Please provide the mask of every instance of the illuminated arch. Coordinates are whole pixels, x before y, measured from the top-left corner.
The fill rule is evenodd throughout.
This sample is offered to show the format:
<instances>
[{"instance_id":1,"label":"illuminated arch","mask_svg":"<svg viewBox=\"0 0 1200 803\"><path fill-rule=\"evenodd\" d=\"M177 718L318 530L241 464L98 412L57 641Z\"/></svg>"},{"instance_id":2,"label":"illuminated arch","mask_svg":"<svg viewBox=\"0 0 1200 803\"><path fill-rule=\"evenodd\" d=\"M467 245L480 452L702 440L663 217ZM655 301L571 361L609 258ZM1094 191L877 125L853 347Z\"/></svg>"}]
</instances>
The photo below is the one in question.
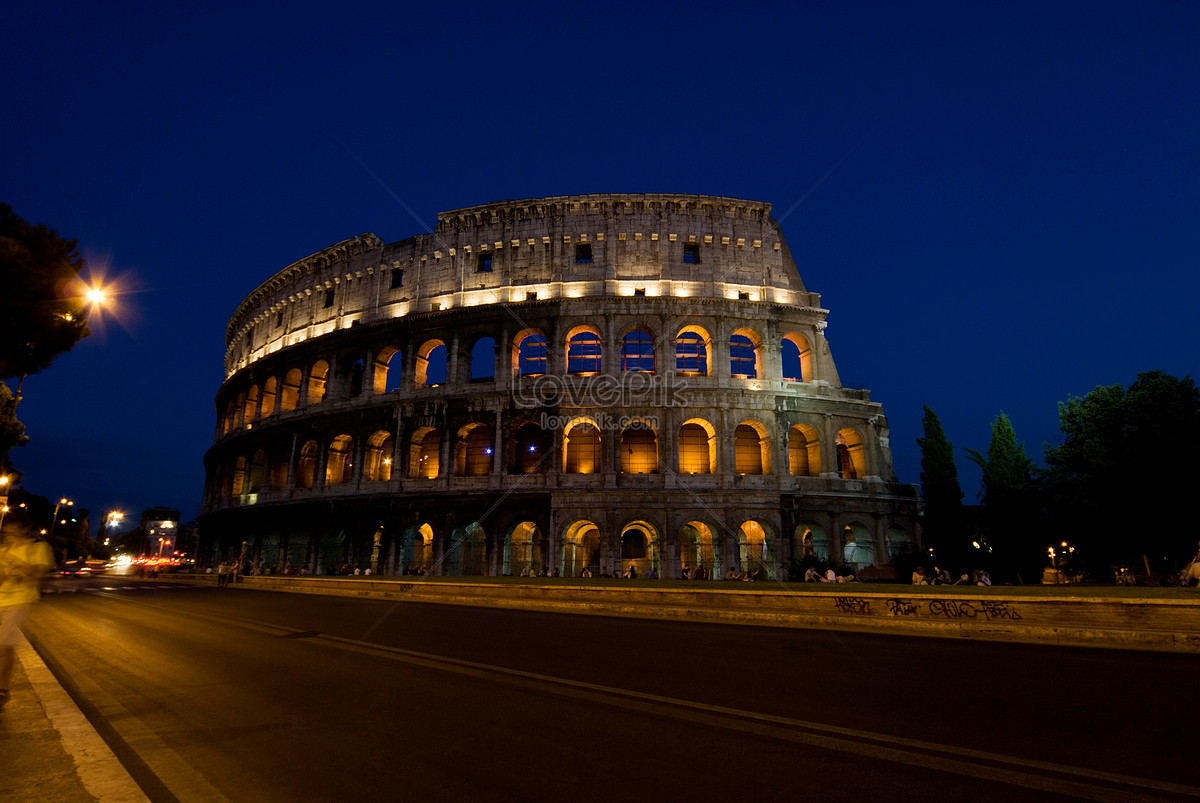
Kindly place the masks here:
<instances>
[{"instance_id":1,"label":"illuminated arch","mask_svg":"<svg viewBox=\"0 0 1200 803\"><path fill-rule=\"evenodd\" d=\"M390 481L392 472L392 457L394 449L394 439L391 433L383 430L378 430L370 435L366 442L366 450L364 456L364 479L368 481Z\"/></svg>"},{"instance_id":2,"label":"illuminated arch","mask_svg":"<svg viewBox=\"0 0 1200 803\"><path fill-rule=\"evenodd\" d=\"M843 562L857 572L874 564L874 547L870 529L865 523L854 521L843 527Z\"/></svg>"},{"instance_id":3,"label":"illuminated arch","mask_svg":"<svg viewBox=\"0 0 1200 803\"><path fill-rule=\"evenodd\" d=\"M707 376L712 374L712 338L707 330L697 325L689 325L680 329L676 337L676 372L686 376Z\"/></svg>"},{"instance_id":4,"label":"illuminated arch","mask_svg":"<svg viewBox=\"0 0 1200 803\"><path fill-rule=\"evenodd\" d=\"M329 366L325 360L319 360L312 367L309 373L307 399L307 404L319 404L323 402L326 395Z\"/></svg>"},{"instance_id":5,"label":"illuminated arch","mask_svg":"<svg viewBox=\"0 0 1200 803\"><path fill-rule=\"evenodd\" d=\"M401 366L402 362L399 347L389 345L380 349L376 355L373 367L372 378L372 388L374 394L382 394L400 389Z\"/></svg>"},{"instance_id":6,"label":"illuminated arch","mask_svg":"<svg viewBox=\"0 0 1200 803\"><path fill-rule=\"evenodd\" d=\"M679 568L680 576L686 579L719 579L721 575L720 555L717 546L717 539L711 526L703 521L694 520L686 523L680 530L680 563Z\"/></svg>"},{"instance_id":7,"label":"illuminated arch","mask_svg":"<svg viewBox=\"0 0 1200 803\"><path fill-rule=\"evenodd\" d=\"M757 579L774 579L776 575L774 548L774 533L770 525L751 519L742 523L738 530L738 547L739 561L742 571L750 575L757 573Z\"/></svg>"},{"instance_id":8,"label":"illuminated arch","mask_svg":"<svg viewBox=\"0 0 1200 803\"><path fill-rule=\"evenodd\" d=\"M807 338L803 334L796 332L789 332L782 337L781 344L782 378L789 381L798 382L811 382L813 377L812 366L812 348Z\"/></svg>"},{"instance_id":9,"label":"illuminated arch","mask_svg":"<svg viewBox=\"0 0 1200 803\"><path fill-rule=\"evenodd\" d=\"M458 431L455 445L454 464L454 476L487 476L491 471L493 460L493 443L491 429L485 424L478 422L472 422L465 425Z\"/></svg>"},{"instance_id":10,"label":"illuminated arch","mask_svg":"<svg viewBox=\"0 0 1200 803\"><path fill-rule=\"evenodd\" d=\"M762 422L747 420L737 425L734 434L735 464L735 473L747 475L771 474L771 456L769 430Z\"/></svg>"},{"instance_id":11,"label":"illuminated arch","mask_svg":"<svg viewBox=\"0 0 1200 803\"><path fill-rule=\"evenodd\" d=\"M588 520L580 520L571 523L563 529L561 566L563 575L569 577L579 577L586 568L596 577L601 571L601 542L600 531L596 524Z\"/></svg>"},{"instance_id":12,"label":"illuminated arch","mask_svg":"<svg viewBox=\"0 0 1200 803\"><path fill-rule=\"evenodd\" d=\"M798 423L791 427L788 434L788 452L789 474L793 476L820 476L821 470L821 453L818 433L814 427L803 423Z\"/></svg>"},{"instance_id":13,"label":"illuminated arch","mask_svg":"<svg viewBox=\"0 0 1200 803\"><path fill-rule=\"evenodd\" d=\"M402 571L406 574L423 574L432 568L434 531L429 523L418 524L406 528L401 539L401 557Z\"/></svg>"},{"instance_id":14,"label":"illuminated arch","mask_svg":"<svg viewBox=\"0 0 1200 803\"><path fill-rule=\"evenodd\" d=\"M507 445L508 474L521 474L544 473L552 443L552 435L544 430L539 424L533 421L526 421L517 426Z\"/></svg>"},{"instance_id":15,"label":"illuminated arch","mask_svg":"<svg viewBox=\"0 0 1200 803\"><path fill-rule=\"evenodd\" d=\"M621 530L619 539L620 553L619 574L623 575L632 565L637 572L638 578L646 578L649 570L653 569L656 575L660 575L661 568L659 556L660 540L657 528L651 523L641 519L627 522Z\"/></svg>"},{"instance_id":16,"label":"illuminated arch","mask_svg":"<svg viewBox=\"0 0 1200 803\"><path fill-rule=\"evenodd\" d=\"M441 434L438 429L430 426L424 426L414 431L410 439L408 477L416 479L432 479L439 476L440 468L440 446Z\"/></svg>"},{"instance_id":17,"label":"illuminated arch","mask_svg":"<svg viewBox=\"0 0 1200 803\"><path fill-rule=\"evenodd\" d=\"M836 450L838 475L844 479L862 479L866 477L865 446L863 439L858 430L852 427L844 427L837 432L836 439Z\"/></svg>"},{"instance_id":18,"label":"illuminated arch","mask_svg":"<svg viewBox=\"0 0 1200 803\"><path fill-rule=\"evenodd\" d=\"M680 430L678 453L678 469L681 474L712 474L717 463L716 454L716 434L714 426L709 422L701 418L695 418L685 421Z\"/></svg>"},{"instance_id":19,"label":"illuminated arch","mask_svg":"<svg viewBox=\"0 0 1200 803\"><path fill-rule=\"evenodd\" d=\"M582 417L571 420L564 429L563 439L564 461L563 473L580 474L590 474L599 472L602 467L601 434L596 422L590 418Z\"/></svg>"},{"instance_id":20,"label":"illuminated arch","mask_svg":"<svg viewBox=\"0 0 1200 803\"><path fill-rule=\"evenodd\" d=\"M415 370L415 383L417 387L436 386L446 381L448 368L447 361L447 348L445 342L439 339L431 339L421 345L417 352Z\"/></svg>"},{"instance_id":21,"label":"illuminated arch","mask_svg":"<svg viewBox=\"0 0 1200 803\"><path fill-rule=\"evenodd\" d=\"M602 369L603 348L599 330L590 324L573 327L567 334L566 342L567 352L567 373L589 376L600 373Z\"/></svg>"},{"instance_id":22,"label":"illuminated arch","mask_svg":"<svg viewBox=\"0 0 1200 803\"><path fill-rule=\"evenodd\" d=\"M620 445L622 474L643 474L658 473L658 454L656 433L647 421L634 421L622 431Z\"/></svg>"},{"instance_id":23,"label":"illuminated arch","mask_svg":"<svg viewBox=\"0 0 1200 803\"><path fill-rule=\"evenodd\" d=\"M309 440L304 443L300 451L297 467L297 483L299 487L307 489L313 488L315 483L319 448L319 444L314 440Z\"/></svg>"},{"instance_id":24,"label":"illuminated arch","mask_svg":"<svg viewBox=\"0 0 1200 803\"><path fill-rule=\"evenodd\" d=\"M293 368L288 371L285 376L282 389L281 402L280 406L282 411L293 411L298 407L300 398L300 391L303 378L302 371L298 368Z\"/></svg>"},{"instance_id":25,"label":"illuminated arch","mask_svg":"<svg viewBox=\"0 0 1200 803\"><path fill-rule=\"evenodd\" d=\"M271 377L264 383L260 409L259 418L266 418L274 414L277 395L278 381L276 377Z\"/></svg>"},{"instance_id":26,"label":"illuminated arch","mask_svg":"<svg viewBox=\"0 0 1200 803\"><path fill-rule=\"evenodd\" d=\"M254 422L258 410L259 394L259 388L257 384L251 385L246 395L243 416L243 422L245 426L249 426Z\"/></svg>"},{"instance_id":27,"label":"illuminated arch","mask_svg":"<svg viewBox=\"0 0 1200 803\"><path fill-rule=\"evenodd\" d=\"M730 371L733 378L751 379L763 377L763 343L762 336L755 330L751 328L739 328L732 333L729 344Z\"/></svg>"},{"instance_id":28,"label":"illuminated arch","mask_svg":"<svg viewBox=\"0 0 1200 803\"><path fill-rule=\"evenodd\" d=\"M537 575L545 563L545 555L546 543L543 535L537 524L531 521L524 521L513 526L505 536L502 574L513 575L520 575L523 571L527 574Z\"/></svg>"},{"instance_id":29,"label":"illuminated arch","mask_svg":"<svg viewBox=\"0 0 1200 803\"><path fill-rule=\"evenodd\" d=\"M638 327L627 332L623 335L621 345L621 370L649 373L654 373L656 368L654 335L647 329L642 327Z\"/></svg>"},{"instance_id":30,"label":"illuminated arch","mask_svg":"<svg viewBox=\"0 0 1200 803\"><path fill-rule=\"evenodd\" d=\"M235 429L243 426L244 422L244 417L245 395L239 392L232 406L230 419L231 421L231 428Z\"/></svg>"},{"instance_id":31,"label":"illuminated arch","mask_svg":"<svg viewBox=\"0 0 1200 803\"><path fill-rule=\"evenodd\" d=\"M517 333L513 338L511 354L511 369L516 376L536 376L545 374L547 370L547 339L545 334L541 329L527 328Z\"/></svg>"},{"instance_id":32,"label":"illuminated arch","mask_svg":"<svg viewBox=\"0 0 1200 803\"><path fill-rule=\"evenodd\" d=\"M347 483L352 479L354 441L350 435L343 434L335 437L330 443L327 456L325 481L326 485L335 485Z\"/></svg>"},{"instance_id":33,"label":"illuminated arch","mask_svg":"<svg viewBox=\"0 0 1200 803\"><path fill-rule=\"evenodd\" d=\"M231 496L235 498L240 496L244 493L245 485L247 461L244 456L240 456L235 459L232 475Z\"/></svg>"},{"instance_id":34,"label":"illuminated arch","mask_svg":"<svg viewBox=\"0 0 1200 803\"><path fill-rule=\"evenodd\" d=\"M235 413L234 401L229 401L226 406L225 414L223 418L222 435L227 435L233 428L233 424Z\"/></svg>"}]
</instances>

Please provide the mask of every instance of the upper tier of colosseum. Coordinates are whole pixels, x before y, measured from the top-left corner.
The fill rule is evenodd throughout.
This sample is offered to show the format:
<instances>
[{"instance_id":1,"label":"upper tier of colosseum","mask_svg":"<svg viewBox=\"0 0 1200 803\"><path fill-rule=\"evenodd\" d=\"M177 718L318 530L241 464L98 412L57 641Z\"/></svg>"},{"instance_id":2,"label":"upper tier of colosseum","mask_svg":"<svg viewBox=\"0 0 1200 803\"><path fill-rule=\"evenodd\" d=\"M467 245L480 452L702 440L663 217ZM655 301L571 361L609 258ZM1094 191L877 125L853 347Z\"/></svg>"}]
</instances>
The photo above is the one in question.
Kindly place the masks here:
<instances>
[{"instance_id":1,"label":"upper tier of colosseum","mask_svg":"<svg viewBox=\"0 0 1200 803\"><path fill-rule=\"evenodd\" d=\"M807 292L768 203L713 196L666 194L604 194L501 201L440 213L435 231L387 244L371 232L347 239L287 266L249 294L233 315L227 328L225 366L227 377L261 357L307 339L360 323L479 305L600 296L668 296L702 304L704 299L738 299L820 309L820 295Z\"/></svg>"}]
</instances>

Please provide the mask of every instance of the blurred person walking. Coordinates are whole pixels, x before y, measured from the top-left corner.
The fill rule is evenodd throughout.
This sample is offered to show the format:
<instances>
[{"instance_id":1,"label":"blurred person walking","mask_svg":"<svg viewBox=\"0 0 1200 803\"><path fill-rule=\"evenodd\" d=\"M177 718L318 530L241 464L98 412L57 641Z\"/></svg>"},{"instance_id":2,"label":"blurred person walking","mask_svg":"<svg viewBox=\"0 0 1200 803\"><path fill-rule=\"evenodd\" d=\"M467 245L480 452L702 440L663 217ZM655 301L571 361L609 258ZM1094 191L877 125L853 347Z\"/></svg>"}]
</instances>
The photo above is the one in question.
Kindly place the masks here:
<instances>
[{"instance_id":1,"label":"blurred person walking","mask_svg":"<svg viewBox=\"0 0 1200 803\"><path fill-rule=\"evenodd\" d=\"M20 628L32 607L40 598L39 579L55 566L53 554L47 542L36 540L20 529L9 529L0 541L0 709L6 704L10 696L9 687L15 663L15 648L20 636Z\"/></svg>"}]
</instances>

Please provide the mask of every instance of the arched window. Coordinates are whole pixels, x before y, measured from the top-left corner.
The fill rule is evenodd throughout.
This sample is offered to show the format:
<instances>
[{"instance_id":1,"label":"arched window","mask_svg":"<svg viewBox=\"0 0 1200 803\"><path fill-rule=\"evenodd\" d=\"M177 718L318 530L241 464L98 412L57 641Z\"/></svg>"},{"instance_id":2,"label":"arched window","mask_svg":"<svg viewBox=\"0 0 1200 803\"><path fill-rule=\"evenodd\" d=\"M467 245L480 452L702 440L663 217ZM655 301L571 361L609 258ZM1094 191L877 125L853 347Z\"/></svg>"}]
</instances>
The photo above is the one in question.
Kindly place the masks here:
<instances>
[{"instance_id":1,"label":"arched window","mask_svg":"<svg viewBox=\"0 0 1200 803\"><path fill-rule=\"evenodd\" d=\"M601 440L599 430L593 422L585 419L572 422L564 432L564 473L589 474L599 471L601 466Z\"/></svg>"},{"instance_id":2,"label":"arched window","mask_svg":"<svg viewBox=\"0 0 1200 803\"><path fill-rule=\"evenodd\" d=\"M432 479L439 476L440 466L440 431L431 427L423 427L414 432L410 446L410 457L409 476L418 479Z\"/></svg>"},{"instance_id":3,"label":"arched window","mask_svg":"<svg viewBox=\"0 0 1200 803\"><path fill-rule=\"evenodd\" d=\"M244 425L251 425L255 419L258 408L259 389L257 384L251 386L246 396L244 411Z\"/></svg>"},{"instance_id":4,"label":"arched window","mask_svg":"<svg viewBox=\"0 0 1200 803\"><path fill-rule=\"evenodd\" d=\"M491 337L481 337L474 344L471 357L471 381L492 381L495 377L495 340Z\"/></svg>"},{"instance_id":5,"label":"arched window","mask_svg":"<svg viewBox=\"0 0 1200 803\"><path fill-rule=\"evenodd\" d=\"M490 473L492 465L493 449L491 430L486 424L473 423L465 426L459 431L455 454L455 475L460 476L485 476Z\"/></svg>"},{"instance_id":6,"label":"arched window","mask_svg":"<svg viewBox=\"0 0 1200 803\"><path fill-rule=\"evenodd\" d=\"M362 395L364 376L364 361L360 359L353 364L350 370L349 377L349 394L350 398L356 398Z\"/></svg>"},{"instance_id":7,"label":"arched window","mask_svg":"<svg viewBox=\"0 0 1200 803\"><path fill-rule=\"evenodd\" d=\"M622 371L655 372L655 352L653 339L647 331L635 330L626 334L622 340L621 355Z\"/></svg>"},{"instance_id":8,"label":"arched window","mask_svg":"<svg viewBox=\"0 0 1200 803\"><path fill-rule=\"evenodd\" d=\"M232 429L235 415L234 409L234 404L231 400L227 405L224 417L223 416L222 434L224 435L229 433Z\"/></svg>"},{"instance_id":9,"label":"arched window","mask_svg":"<svg viewBox=\"0 0 1200 803\"><path fill-rule=\"evenodd\" d=\"M257 450L253 455L250 465L245 489L246 493L258 493L262 490L264 477L266 468L266 454L264 450Z\"/></svg>"},{"instance_id":10,"label":"arched window","mask_svg":"<svg viewBox=\"0 0 1200 803\"><path fill-rule=\"evenodd\" d=\"M353 439L348 435L343 434L334 438L329 447L326 465L326 485L335 485L349 482L352 478L353 456Z\"/></svg>"},{"instance_id":11,"label":"arched window","mask_svg":"<svg viewBox=\"0 0 1200 803\"><path fill-rule=\"evenodd\" d=\"M656 436L654 431L649 425L642 422L635 422L624 430L621 437L621 472L629 474L641 474L656 473L658 464Z\"/></svg>"},{"instance_id":12,"label":"arched window","mask_svg":"<svg viewBox=\"0 0 1200 803\"><path fill-rule=\"evenodd\" d=\"M394 437L386 431L380 430L373 433L366 442L366 450L364 456L364 478L368 481L389 481L391 478Z\"/></svg>"},{"instance_id":13,"label":"arched window","mask_svg":"<svg viewBox=\"0 0 1200 803\"><path fill-rule=\"evenodd\" d=\"M415 377L415 384L419 387L439 386L445 383L447 375L447 349L445 343L439 339L425 342L419 349L417 355Z\"/></svg>"},{"instance_id":14,"label":"arched window","mask_svg":"<svg viewBox=\"0 0 1200 803\"><path fill-rule=\"evenodd\" d=\"M314 439L304 443L300 452L297 469L297 484L302 488L311 489L315 483L319 445Z\"/></svg>"},{"instance_id":15,"label":"arched window","mask_svg":"<svg viewBox=\"0 0 1200 803\"><path fill-rule=\"evenodd\" d=\"M730 353L731 375L735 378L758 378L757 351L756 344L747 334L733 334L730 339Z\"/></svg>"},{"instance_id":16,"label":"arched window","mask_svg":"<svg viewBox=\"0 0 1200 803\"><path fill-rule=\"evenodd\" d=\"M640 560L646 558L647 536L645 531L637 527L631 527L621 535L621 561Z\"/></svg>"},{"instance_id":17,"label":"arched window","mask_svg":"<svg viewBox=\"0 0 1200 803\"><path fill-rule=\"evenodd\" d=\"M399 349L394 346L386 346L379 351L375 360L372 386L375 394L382 394L395 391L400 389L401 373L401 359Z\"/></svg>"},{"instance_id":18,"label":"arched window","mask_svg":"<svg viewBox=\"0 0 1200 803\"><path fill-rule=\"evenodd\" d=\"M302 377L302 371L298 368L293 368L286 373L283 385L281 401L281 411L292 411L296 409L299 402Z\"/></svg>"},{"instance_id":19,"label":"arched window","mask_svg":"<svg viewBox=\"0 0 1200 803\"><path fill-rule=\"evenodd\" d=\"M232 481L231 496L235 498L240 496L244 493L247 462L245 456L239 456L235 462L232 477Z\"/></svg>"},{"instance_id":20,"label":"arched window","mask_svg":"<svg viewBox=\"0 0 1200 803\"><path fill-rule=\"evenodd\" d=\"M309 374L308 391L307 400L308 404L318 404L322 403L325 397L329 367L327 361L321 360L314 364Z\"/></svg>"},{"instance_id":21,"label":"arched window","mask_svg":"<svg viewBox=\"0 0 1200 803\"><path fill-rule=\"evenodd\" d=\"M545 374L547 369L547 340L544 334L536 330L524 330L514 338L513 359L515 372L520 376L533 376Z\"/></svg>"},{"instance_id":22,"label":"arched window","mask_svg":"<svg viewBox=\"0 0 1200 803\"><path fill-rule=\"evenodd\" d=\"M783 380L796 382L812 382L812 351L806 338L798 333L789 333L782 338L781 345L781 362Z\"/></svg>"},{"instance_id":23,"label":"arched window","mask_svg":"<svg viewBox=\"0 0 1200 803\"><path fill-rule=\"evenodd\" d=\"M769 442L765 426L758 422L745 422L737 426L734 433L735 459L735 472L739 474L756 475L770 473Z\"/></svg>"},{"instance_id":24,"label":"arched window","mask_svg":"<svg viewBox=\"0 0 1200 803\"><path fill-rule=\"evenodd\" d=\"M231 419L233 428L239 428L243 426L244 422L244 414L245 398L244 394L239 393L233 405Z\"/></svg>"},{"instance_id":25,"label":"arched window","mask_svg":"<svg viewBox=\"0 0 1200 803\"><path fill-rule=\"evenodd\" d=\"M820 444L817 432L813 427L806 424L796 424L789 430L788 439L789 474L793 476L819 476L821 472Z\"/></svg>"},{"instance_id":26,"label":"arched window","mask_svg":"<svg viewBox=\"0 0 1200 803\"><path fill-rule=\"evenodd\" d=\"M277 395L278 380L274 377L270 377L264 384L260 408L259 418L265 418L274 414Z\"/></svg>"},{"instance_id":27,"label":"arched window","mask_svg":"<svg viewBox=\"0 0 1200 803\"><path fill-rule=\"evenodd\" d=\"M712 472L715 461L715 432L710 423L692 419L681 427L679 438L679 470L681 474L708 474Z\"/></svg>"},{"instance_id":28,"label":"arched window","mask_svg":"<svg viewBox=\"0 0 1200 803\"><path fill-rule=\"evenodd\" d=\"M574 332L568 339L567 359L568 373L590 375L601 372L602 356L602 346L598 332L587 330Z\"/></svg>"},{"instance_id":29,"label":"arched window","mask_svg":"<svg viewBox=\"0 0 1200 803\"><path fill-rule=\"evenodd\" d=\"M845 427L838 431L836 438L836 450L838 462L838 475L844 479L861 479L866 476L865 445L861 436L857 430L851 427Z\"/></svg>"},{"instance_id":30,"label":"arched window","mask_svg":"<svg viewBox=\"0 0 1200 803\"><path fill-rule=\"evenodd\" d=\"M680 331L676 339L676 371L682 374L696 376L707 376L710 372L710 348L711 340L706 331L696 326L689 326Z\"/></svg>"}]
</instances>

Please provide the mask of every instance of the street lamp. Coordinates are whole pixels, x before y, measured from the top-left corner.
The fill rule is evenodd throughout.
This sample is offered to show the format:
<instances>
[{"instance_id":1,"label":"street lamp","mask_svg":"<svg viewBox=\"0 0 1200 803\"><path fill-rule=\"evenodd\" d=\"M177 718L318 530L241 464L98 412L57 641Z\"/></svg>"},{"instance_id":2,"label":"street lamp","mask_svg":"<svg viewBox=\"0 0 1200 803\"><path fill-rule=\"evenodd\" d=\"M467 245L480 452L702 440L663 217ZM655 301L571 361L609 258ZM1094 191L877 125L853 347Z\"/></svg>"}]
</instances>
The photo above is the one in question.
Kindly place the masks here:
<instances>
[{"instance_id":1,"label":"street lamp","mask_svg":"<svg viewBox=\"0 0 1200 803\"><path fill-rule=\"evenodd\" d=\"M0 475L0 528L2 528L4 517L8 510L7 502L8 498L9 478L7 475Z\"/></svg>"},{"instance_id":2,"label":"street lamp","mask_svg":"<svg viewBox=\"0 0 1200 803\"><path fill-rule=\"evenodd\" d=\"M50 525L48 539L52 537L55 524L56 524L59 511L63 506L73 506L74 502L64 497L60 499L55 508L53 517Z\"/></svg>"}]
</instances>

